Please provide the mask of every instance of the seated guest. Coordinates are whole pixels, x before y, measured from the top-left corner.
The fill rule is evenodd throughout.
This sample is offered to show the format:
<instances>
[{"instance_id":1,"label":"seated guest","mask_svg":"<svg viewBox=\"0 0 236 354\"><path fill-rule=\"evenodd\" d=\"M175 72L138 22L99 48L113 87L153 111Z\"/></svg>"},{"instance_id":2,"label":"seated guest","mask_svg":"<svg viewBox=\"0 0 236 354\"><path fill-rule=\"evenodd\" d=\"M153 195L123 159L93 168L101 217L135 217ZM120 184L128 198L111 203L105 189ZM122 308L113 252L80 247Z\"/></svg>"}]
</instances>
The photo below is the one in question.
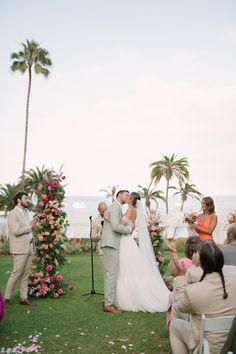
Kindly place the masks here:
<instances>
[{"instance_id":1,"label":"seated guest","mask_svg":"<svg viewBox=\"0 0 236 354\"><path fill-rule=\"evenodd\" d=\"M198 248L201 241L198 236L189 236L185 243L185 254L186 258L179 259L179 261L183 268L190 271L187 272L188 276L186 276L186 283L189 283L200 280L202 273L202 269L195 269L199 266ZM188 315L180 312L172 308L172 306L175 300L175 286L173 290L169 295L168 309L167 311L166 326L168 330L170 323L171 319L175 318L179 318L188 319ZM175 276L178 271L176 268L174 261L170 261L170 266L172 275ZM177 254L175 248L169 247L170 253L175 253L175 258Z\"/></svg>"},{"instance_id":2,"label":"seated guest","mask_svg":"<svg viewBox=\"0 0 236 354\"><path fill-rule=\"evenodd\" d=\"M200 328L201 314L212 317L231 315L235 315L236 311L236 268L232 266L224 266L224 257L219 247L213 241L205 241L201 243L199 250L200 264L203 270L203 274L199 282L185 285L186 281L185 278L186 270L183 268L178 260L174 258L178 271L178 275L176 279L176 301L174 305L178 311L185 313L191 314L191 322L177 318L172 320L170 326L170 341L173 354L188 354L190 350L194 350L194 354L198 352L199 334ZM211 354L219 354L228 335L228 331L218 331L217 333L213 332L208 332L206 336L209 342Z\"/></svg>"},{"instance_id":3,"label":"seated guest","mask_svg":"<svg viewBox=\"0 0 236 354\"><path fill-rule=\"evenodd\" d=\"M231 265L236 266L236 224L232 224L228 227L227 232L227 244L221 249L224 256L224 264L227 265Z\"/></svg>"}]
</instances>

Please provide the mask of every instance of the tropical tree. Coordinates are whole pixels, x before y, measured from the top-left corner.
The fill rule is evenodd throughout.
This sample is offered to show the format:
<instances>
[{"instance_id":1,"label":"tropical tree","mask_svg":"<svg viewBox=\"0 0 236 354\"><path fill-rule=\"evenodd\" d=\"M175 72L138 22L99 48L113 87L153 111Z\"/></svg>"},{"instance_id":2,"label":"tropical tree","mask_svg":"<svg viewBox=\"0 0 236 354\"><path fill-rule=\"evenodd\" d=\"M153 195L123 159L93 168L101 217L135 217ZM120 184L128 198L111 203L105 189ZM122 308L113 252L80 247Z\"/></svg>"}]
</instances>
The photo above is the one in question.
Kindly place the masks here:
<instances>
[{"instance_id":1,"label":"tropical tree","mask_svg":"<svg viewBox=\"0 0 236 354\"><path fill-rule=\"evenodd\" d=\"M98 191L100 192L104 192L106 193L106 197L107 199L111 199L112 201L112 203L115 199L116 194L119 186L117 185L113 185L111 186L107 186L107 189L102 189Z\"/></svg>"},{"instance_id":2,"label":"tropical tree","mask_svg":"<svg viewBox=\"0 0 236 354\"><path fill-rule=\"evenodd\" d=\"M138 193L141 195L139 196L145 200L145 204L147 208L149 211L150 212L151 205L151 201L154 201L156 205L156 209L158 206L158 201L156 200L160 199L164 201L165 203L165 199L163 195L162 196L163 192L159 190L155 190L154 188L151 188L152 182L147 186L149 187L144 187L140 185L138 185Z\"/></svg>"},{"instance_id":3,"label":"tropical tree","mask_svg":"<svg viewBox=\"0 0 236 354\"><path fill-rule=\"evenodd\" d=\"M7 216L7 212L13 209L14 207L14 198L16 194L19 190L20 188L19 184L7 184L3 185L0 185L0 210L5 212L5 217Z\"/></svg>"},{"instance_id":4,"label":"tropical tree","mask_svg":"<svg viewBox=\"0 0 236 354\"><path fill-rule=\"evenodd\" d=\"M184 185L180 187L178 191L173 194L176 195L181 195L182 202L181 209L181 213L183 210L183 208L184 204L188 198L189 197L194 198L200 200L200 199L202 195L196 188L196 185L194 184L185 183Z\"/></svg>"},{"instance_id":5,"label":"tropical tree","mask_svg":"<svg viewBox=\"0 0 236 354\"><path fill-rule=\"evenodd\" d=\"M44 164L40 170L39 166L34 169L32 168L26 171L25 172L25 190L29 192L30 193L35 190L35 191L39 192L42 187L44 181L46 177L48 177L56 173L54 171L53 169L45 168Z\"/></svg>"},{"instance_id":6,"label":"tropical tree","mask_svg":"<svg viewBox=\"0 0 236 354\"><path fill-rule=\"evenodd\" d=\"M170 156L162 155L164 158L155 162L151 163L150 167L152 167L151 176L152 180L155 184L159 182L162 178L166 178L166 194L165 196L166 210L167 215L169 210L168 202L169 192L170 187L171 189L170 182L174 177L176 177L180 186L182 186L185 180L189 178L188 161L186 157L181 158L177 160L177 155L173 154Z\"/></svg>"},{"instance_id":7,"label":"tropical tree","mask_svg":"<svg viewBox=\"0 0 236 354\"><path fill-rule=\"evenodd\" d=\"M31 89L32 75L32 69L34 68L35 74L41 74L45 77L48 77L49 73L48 67L52 65L52 62L48 55L50 55L46 49L40 48L38 43L33 40L26 40L26 43L22 43L22 49L18 52L13 52L11 55L12 62L11 69L13 72L18 71L22 74L28 71L28 86L26 108L25 133L24 140L24 153L23 157L22 178L22 189L24 189L25 175L26 157L27 149L28 133L29 111L29 106Z\"/></svg>"}]
</instances>

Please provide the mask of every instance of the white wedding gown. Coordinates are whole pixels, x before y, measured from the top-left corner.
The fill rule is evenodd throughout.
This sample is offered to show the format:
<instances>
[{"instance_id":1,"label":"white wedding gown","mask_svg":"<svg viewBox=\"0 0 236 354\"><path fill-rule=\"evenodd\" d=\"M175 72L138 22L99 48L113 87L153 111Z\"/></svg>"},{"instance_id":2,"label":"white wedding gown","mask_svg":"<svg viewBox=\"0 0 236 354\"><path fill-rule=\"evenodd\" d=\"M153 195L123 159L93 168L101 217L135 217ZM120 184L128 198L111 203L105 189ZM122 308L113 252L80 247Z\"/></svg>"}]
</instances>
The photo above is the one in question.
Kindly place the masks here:
<instances>
[{"instance_id":1,"label":"white wedding gown","mask_svg":"<svg viewBox=\"0 0 236 354\"><path fill-rule=\"evenodd\" d=\"M140 311L153 313L156 312L163 312L167 310L169 291L164 282L158 268L152 246L146 223L146 219L143 212L140 219L140 211L142 207L141 202L137 210L138 215L137 219L138 223L139 247L131 235L126 236L121 236L119 256L119 269L117 285L117 301L120 308L124 310L136 312ZM124 217L123 217L126 223L132 226L132 221Z\"/></svg>"}]
</instances>

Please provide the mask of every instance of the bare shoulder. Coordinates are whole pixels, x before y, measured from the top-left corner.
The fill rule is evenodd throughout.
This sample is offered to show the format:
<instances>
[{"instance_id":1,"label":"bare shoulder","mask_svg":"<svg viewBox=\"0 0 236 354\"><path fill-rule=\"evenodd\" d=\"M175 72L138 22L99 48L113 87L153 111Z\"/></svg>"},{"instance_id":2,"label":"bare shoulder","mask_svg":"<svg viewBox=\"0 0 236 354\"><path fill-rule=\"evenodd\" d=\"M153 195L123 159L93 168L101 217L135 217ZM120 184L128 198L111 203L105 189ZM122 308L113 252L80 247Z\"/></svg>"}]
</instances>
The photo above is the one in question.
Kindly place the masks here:
<instances>
[{"instance_id":1,"label":"bare shoulder","mask_svg":"<svg viewBox=\"0 0 236 354\"><path fill-rule=\"evenodd\" d=\"M128 207L127 212L126 210L125 216L129 219L133 221L135 220L137 215L136 208L132 207Z\"/></svg>"}]
</instances>

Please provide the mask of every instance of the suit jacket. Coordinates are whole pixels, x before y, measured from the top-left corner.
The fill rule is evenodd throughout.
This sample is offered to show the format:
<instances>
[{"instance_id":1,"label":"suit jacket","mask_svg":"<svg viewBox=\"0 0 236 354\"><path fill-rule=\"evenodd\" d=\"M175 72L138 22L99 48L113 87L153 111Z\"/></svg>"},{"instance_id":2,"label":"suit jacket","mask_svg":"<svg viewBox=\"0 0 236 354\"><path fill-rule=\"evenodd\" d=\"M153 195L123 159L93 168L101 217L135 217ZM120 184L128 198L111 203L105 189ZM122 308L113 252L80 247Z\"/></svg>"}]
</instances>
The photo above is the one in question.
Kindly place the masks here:
<instances>
[{"instance_id":1,"label":"suit jacket","mask_svg":"<svg viewBox=\"0 0 236 354\"><path fill-rule=\"evenodd\" d=\"M9 212L7 219L9 231L9 233L10 253L15 254L26 254L29 252L30 248L30 235L29 235L32 231L30 225L25 219L23 213L18 209L20 208L16 207L14 209Z\"/></svg>"},{"instance_id":2,"label":"suit jacket","mask_svg":"<svg viewBox=\"0 0 236 354\"><path fill-rule=\"evenodd\" d=\"M92 239L95 240L100 240L101 238L102 229L102 225L101 222L105 220L103 218L100 214L93 220L92 227Z\"/></svg>"},{"instance_id":3,"label":"suit jacket","mask_svg":"<svg viewBox=\"0 0 236 354\"><path fill-rule=\"evenodd\" d=\"M232 243L227 245L221 248L222 252L224 256L224 264L235 266L236 266L236 242L234 242Z\"/></svg>"},{"instance_id":4,"label":"suit jacket","mask_svg":"<svg viewBox=\"0 0 236 354\"><path fill-rule=\"evenodd\" d=\"M116 201L115 201L108 207L107 214L110 221L108 223L105 219L102 232L101 243L101 248L106 247L111 247L117 249L119 249L120 243L120 236L122 235L126 235L130 234L132 230L131 230L130 226L125 226L120 224L120 220L122 219L122 211L120 206L118 202Z\"/></svg>"},{"instance_id":5,"label":"suit jacket","mask_svg":"<svg viewBox=\"0 0 236 354\"><path fill-rule=\"evenodd\" d=\"M208 317L213 317L229 315L236 315L236 267L232 266L224 266L223 271L225 279L226 291L228 294L228 298L223 299L223 286L219 274L215 273L207 274L201 282L198 282L185 286L185 277L177 277L176 284L176 301L175 305L179 311L186 313L191 314L193 333L197 344L199 340L199 332L200 328L201 314L204 314ZM228 332L208 332L206 335L210 345L210 350L211 354L219 354L228 335Z\"/></svg>"}]
</instances>

